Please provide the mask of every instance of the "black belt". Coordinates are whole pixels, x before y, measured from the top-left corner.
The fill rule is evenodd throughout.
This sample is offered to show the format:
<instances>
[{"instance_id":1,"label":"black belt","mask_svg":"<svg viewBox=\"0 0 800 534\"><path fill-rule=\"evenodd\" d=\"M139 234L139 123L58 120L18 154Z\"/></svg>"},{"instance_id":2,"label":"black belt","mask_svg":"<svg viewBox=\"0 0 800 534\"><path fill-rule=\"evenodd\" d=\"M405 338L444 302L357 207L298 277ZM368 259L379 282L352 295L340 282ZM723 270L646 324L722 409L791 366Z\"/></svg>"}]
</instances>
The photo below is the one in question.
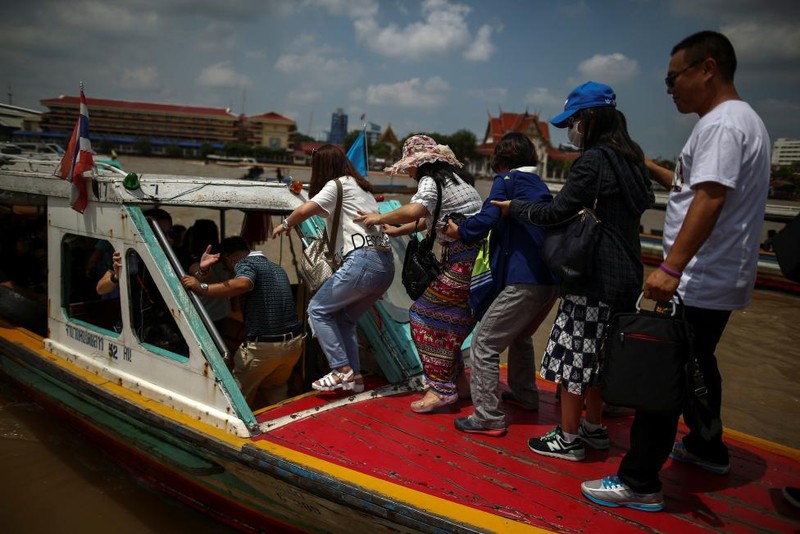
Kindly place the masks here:
<instances>
[{"instance_id":1,"label":"black belt","mask_svg":"<svg viewBox=\"0 0 800 534\"><path fill-rule=\"evenodd\" d=\"M249 336L247 337L247 341L251 342L260 343L265 343L286 342L291 340L302 335L302 330L298 330L294 331L281 334L271 335Z\"/></svg>"}]
</instances>

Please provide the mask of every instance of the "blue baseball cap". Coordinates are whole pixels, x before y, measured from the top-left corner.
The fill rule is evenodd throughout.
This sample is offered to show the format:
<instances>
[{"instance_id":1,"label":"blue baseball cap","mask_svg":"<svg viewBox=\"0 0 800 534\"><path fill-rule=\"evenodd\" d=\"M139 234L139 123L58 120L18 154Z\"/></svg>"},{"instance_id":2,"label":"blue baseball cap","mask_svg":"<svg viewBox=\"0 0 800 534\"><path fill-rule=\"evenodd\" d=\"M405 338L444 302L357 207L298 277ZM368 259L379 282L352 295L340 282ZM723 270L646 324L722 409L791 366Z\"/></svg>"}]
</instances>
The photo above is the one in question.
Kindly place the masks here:
<instances>
[{"instance_id":1,"label":"blue baseball cap","mask_svg":"<svg viewBox=\"0 0 800 534\"><path fill-rule=\"evenodd\" d=\"M565 103L564 111L552 119L549 123L558 128L563 128L567 126L567 120L578 111L583 109L596 107L616 106L616 97L614 91L610 86L592 81L588 81L572 90L569 94Z\"/></svg>"}]
</instances>

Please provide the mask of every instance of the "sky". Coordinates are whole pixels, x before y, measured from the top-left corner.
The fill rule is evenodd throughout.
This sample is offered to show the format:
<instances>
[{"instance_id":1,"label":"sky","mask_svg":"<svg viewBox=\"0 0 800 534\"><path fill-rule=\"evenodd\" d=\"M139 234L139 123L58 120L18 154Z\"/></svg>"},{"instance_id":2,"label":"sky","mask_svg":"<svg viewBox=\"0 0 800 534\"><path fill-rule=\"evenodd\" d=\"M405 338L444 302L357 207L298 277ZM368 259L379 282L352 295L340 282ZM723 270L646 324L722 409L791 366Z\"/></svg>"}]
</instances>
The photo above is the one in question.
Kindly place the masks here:
<instances>
[{"instance_id":1,"label":"sky","mask_svg":"<svg viewBox=\"0 0 800 534\"><path fill-rule=\"evenodd\" d=\"M349 117L349 129L359 128L361 115L384 128L389 123L399 138L418 132L436 132L447 135L466 128L482 142L489 117L501 112L534 113L546 121L561 112L569 90L588 80L609 84L615 89L619 109L627 116L631 135L651 157L676 158L698 116L678 114L663 85L672 46L700 29L720 31L731 39L739 60L735 81L740 94L761 115L773 141L780 137L800 138L800 10L796 0L562 0L28 0L5 7L0 27L0 102L45 111L40 100L77 93L82 80L87 97L227 108L248 115L275 112L294 119L300 132L322 140L330 128L331 115L340 107ZM565 131L551 128L553 145L566 142Z\"/></svg>"}]
</instances>

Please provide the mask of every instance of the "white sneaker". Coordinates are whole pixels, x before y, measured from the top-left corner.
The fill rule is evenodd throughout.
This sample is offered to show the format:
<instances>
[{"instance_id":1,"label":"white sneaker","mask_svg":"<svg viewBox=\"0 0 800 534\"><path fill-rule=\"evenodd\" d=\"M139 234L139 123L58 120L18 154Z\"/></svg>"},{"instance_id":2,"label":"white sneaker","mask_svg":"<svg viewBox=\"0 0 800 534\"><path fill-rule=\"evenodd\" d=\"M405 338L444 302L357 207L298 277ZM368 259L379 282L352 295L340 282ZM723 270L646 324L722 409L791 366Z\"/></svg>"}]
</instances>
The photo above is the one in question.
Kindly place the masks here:
<instances>
[{"instance_id":1,"label":"white sneaker","mask_svg":"<svg viewBox=\"0 0 800 534\"><path fill-rule=\"evenodd\" d=\"M664 506L663 492L643 494L633 492L628 486L621 482L618 476L614 475L599 479L581 483L581 490L584 496L596 504L609 507L618 507L623 506L637 510L653 512L662 510Z\"/></svg>"}]
</instances>

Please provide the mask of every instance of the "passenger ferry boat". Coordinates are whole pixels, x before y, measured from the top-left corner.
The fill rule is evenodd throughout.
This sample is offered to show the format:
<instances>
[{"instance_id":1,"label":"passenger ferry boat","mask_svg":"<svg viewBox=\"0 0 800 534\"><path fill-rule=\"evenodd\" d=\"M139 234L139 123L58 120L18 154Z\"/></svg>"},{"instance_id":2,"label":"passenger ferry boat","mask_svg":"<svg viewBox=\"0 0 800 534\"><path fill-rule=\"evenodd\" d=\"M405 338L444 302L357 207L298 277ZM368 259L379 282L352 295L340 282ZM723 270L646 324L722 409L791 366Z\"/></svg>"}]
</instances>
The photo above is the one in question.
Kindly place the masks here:
<instances>
[{"instance_id":1,"label":"passenger ferry boat","mask_svg":"<svg viewBox=\"0 0 800 534\"><path fill-rule=\"evenodd\" d=\"M138 478L228 524L246 531L363 532L531 532L543 530L571 532L696 531L709 530L797 532L800 513L779 498L780 488L800 482L800 451L730 431L725 435L732 452L732 474L721 478L684 465L668 463L663 472L667 510L657 513L598 507L580 496L579 482L613 473L628 444L629 417L609 421L611 451L589 451L585 462L569 462L530 454L526 441L556 425L560 411L551 386L543 383L538 413L506 406L512 425L503 439L458 433L452 426L455 416L472 410L468 400L462 400L449 411L422 415L409 412L408 403L419 395L421 365L408 336L408 300L400 286L393 286L359 324L377 364L364 393L353 395L305 391L276 405L250 408L226 367L227 349L197 300L180 285L181 269L166 238L142 213L151 206L185 206L247 211L282 219L304 200L286 184L159 175L131 177L112 169L96 169L89 208L81 215L69 207L70 184L53 176L53 164L9 162L0 165L0 206L6 240L26 223L36 230L32 255L15 257L31 275L33 289L3 286L0 300L7 310L0 322L0 371L21 385L51 412L65 417ZM101 300L86 281L86 259L104 241L125 254L118 298ZM297 286L298 306L304 306L308 292ZM401 240L394 244L398 266L405 246Z\"/></svg>"}]
</instances>

